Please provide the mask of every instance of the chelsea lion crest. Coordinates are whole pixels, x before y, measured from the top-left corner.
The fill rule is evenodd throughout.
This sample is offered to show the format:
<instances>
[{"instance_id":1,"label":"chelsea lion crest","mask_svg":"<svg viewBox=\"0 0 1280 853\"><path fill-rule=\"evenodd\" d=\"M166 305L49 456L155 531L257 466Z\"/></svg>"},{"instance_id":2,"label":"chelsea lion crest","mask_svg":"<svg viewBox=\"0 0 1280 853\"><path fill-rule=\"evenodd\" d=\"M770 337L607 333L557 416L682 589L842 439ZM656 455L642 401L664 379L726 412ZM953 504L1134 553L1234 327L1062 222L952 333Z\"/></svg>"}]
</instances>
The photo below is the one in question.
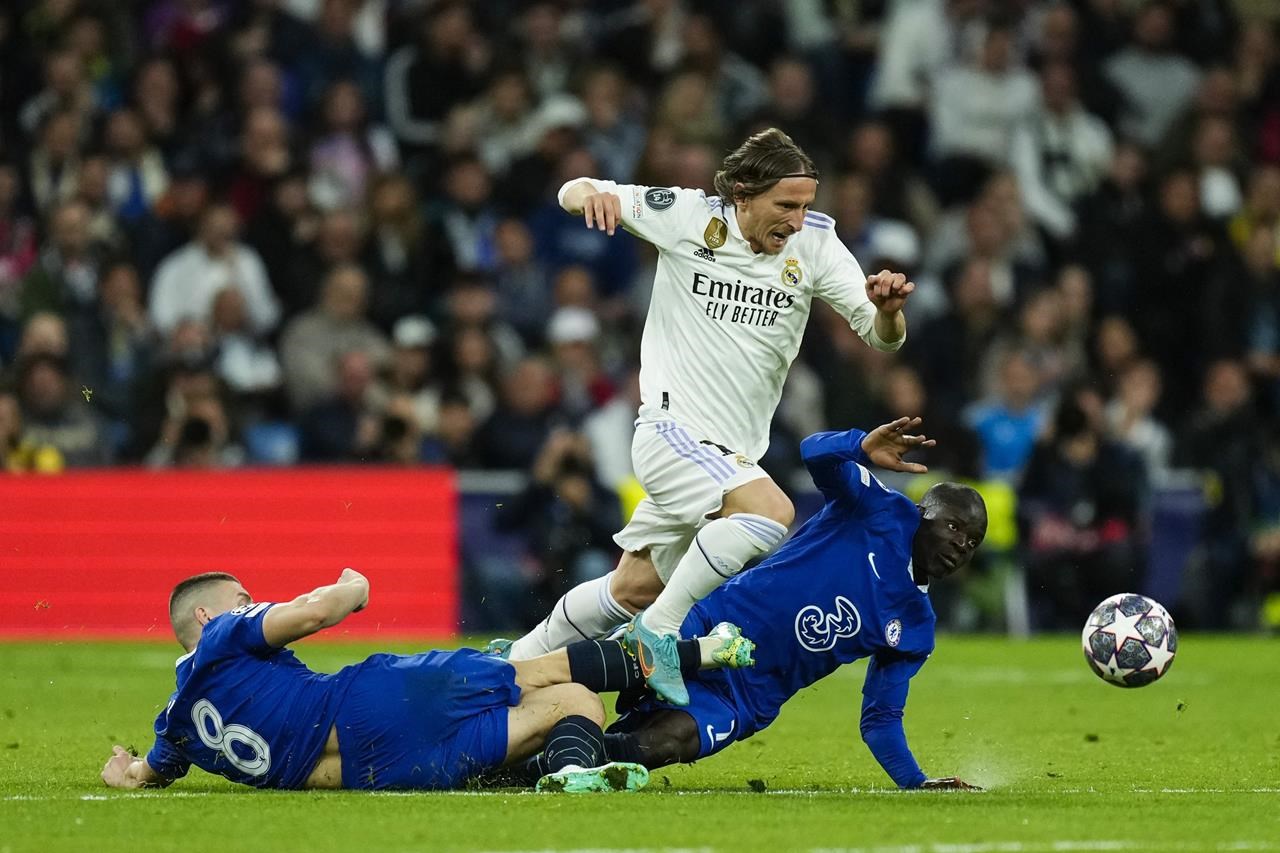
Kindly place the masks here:
<instances>
[{"instance_id":1,"label":"chelsea lion crest","mask_svg":"<svg viewBox=\"0 0 1280 853\"><path fill-rule=\"evenodd\" d=\"M885 625L885 641L891 647L898 647L902 636L902 624L900 619L894 618Z\"/></svg>"}]
</instances>

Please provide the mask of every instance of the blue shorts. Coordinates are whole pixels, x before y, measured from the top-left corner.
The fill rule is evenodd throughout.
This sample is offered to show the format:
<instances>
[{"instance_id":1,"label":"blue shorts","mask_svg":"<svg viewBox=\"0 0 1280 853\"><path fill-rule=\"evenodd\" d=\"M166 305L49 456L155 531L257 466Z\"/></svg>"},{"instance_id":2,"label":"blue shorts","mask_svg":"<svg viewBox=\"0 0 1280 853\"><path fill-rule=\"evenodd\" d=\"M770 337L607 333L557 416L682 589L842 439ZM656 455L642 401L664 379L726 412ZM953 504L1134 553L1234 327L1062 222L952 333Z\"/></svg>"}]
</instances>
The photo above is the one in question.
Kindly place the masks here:
<instances>
[{"instance_id":1,"label":"blue shorts","mask_svg":"<svg viewBox=\"0 0 1280 853\"><path fill-rule=\"evenodd\" d=\"M414 789L448 789L458 787L470 777L501 765L506 758L509 708L520 702L521 690L515 683L515 669L507 662L471 649L446 652L435 651L412 655L375 654L360 664L336 716L344 788L357 789L409 788Z\"/></svg>"}]
</instances>

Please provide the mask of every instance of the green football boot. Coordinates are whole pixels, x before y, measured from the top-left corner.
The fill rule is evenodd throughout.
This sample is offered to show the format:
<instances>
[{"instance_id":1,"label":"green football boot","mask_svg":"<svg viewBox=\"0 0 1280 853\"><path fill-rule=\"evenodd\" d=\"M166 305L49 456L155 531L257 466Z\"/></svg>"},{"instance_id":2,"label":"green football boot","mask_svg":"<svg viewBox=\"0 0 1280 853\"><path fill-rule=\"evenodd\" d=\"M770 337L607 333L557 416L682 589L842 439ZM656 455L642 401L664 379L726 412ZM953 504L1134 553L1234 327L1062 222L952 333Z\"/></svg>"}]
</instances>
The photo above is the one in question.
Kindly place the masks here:
<instances>
[{"instance_id":1,"label":"green football boot","mask_svg":"<svg viewBox=\"0 0 1280 853\"><path fill-rule=\"evenodd\" d=\"M711 653L712 660L723 668L736 669L749 667L755 664L752 654L755 648L754 642L744 636L738 626L728 622L720 622L705 637L718 640L719 644Z\"/></svg>"},{"instance_id":2,"label":"green football boot","mask_svg":"<svg viewBox=\"0 0 1280 853\"><path fill-rule=\"evenodd\" d=\"M611 762L596 768L582 768L572 765L566 767L559 771L545 775L536 784L536 791L555 793L624 792L637 791L646 786L649 780L649 771L640 764L624 762Z\"/></svg>"}]
</instances>

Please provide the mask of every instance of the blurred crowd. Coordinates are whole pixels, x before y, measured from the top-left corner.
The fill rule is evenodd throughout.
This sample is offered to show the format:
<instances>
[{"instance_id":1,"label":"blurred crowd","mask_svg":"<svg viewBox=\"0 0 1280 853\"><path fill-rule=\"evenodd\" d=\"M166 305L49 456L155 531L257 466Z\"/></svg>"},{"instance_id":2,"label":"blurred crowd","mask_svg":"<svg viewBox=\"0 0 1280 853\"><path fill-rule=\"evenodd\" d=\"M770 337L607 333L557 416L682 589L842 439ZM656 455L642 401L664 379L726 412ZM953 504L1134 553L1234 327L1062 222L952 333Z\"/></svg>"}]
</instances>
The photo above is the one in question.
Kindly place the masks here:
<instances>
[{"instance_id":1,"label":"blurred crowd","mask_svg":"<svg viewBox=\"0 0 1280 853\"><path fill-rule=\"evenodd\" d=\"M526 533L544 574L566 585L613 562L611 534L633 496L629 458L638 347L656 256L641 240L592 232L557 208L555 190L573 176L709 189L719 160L751 131L777 125L804 147L822 171L818 202L865 270L900 269L914 278L908 345L894 356L869 349L820 304L788 383L765 466L786 484L804 434L920 413L940 444L929 460L935 471L981 484L994 511L989 563L1025 566L1032 625L1071 628L1101 595L1142 584L1154 491L1188 481L1202 498L1181 613L1194 626L1249 626L1280 581L1280 46L1276 22L1240 16L1229 0L488 0L17 0L0 11L0 451L11 472L115 464L186 467L358 462L527 471L529 485L502 522Z\"/></svg>"}]
</instances>

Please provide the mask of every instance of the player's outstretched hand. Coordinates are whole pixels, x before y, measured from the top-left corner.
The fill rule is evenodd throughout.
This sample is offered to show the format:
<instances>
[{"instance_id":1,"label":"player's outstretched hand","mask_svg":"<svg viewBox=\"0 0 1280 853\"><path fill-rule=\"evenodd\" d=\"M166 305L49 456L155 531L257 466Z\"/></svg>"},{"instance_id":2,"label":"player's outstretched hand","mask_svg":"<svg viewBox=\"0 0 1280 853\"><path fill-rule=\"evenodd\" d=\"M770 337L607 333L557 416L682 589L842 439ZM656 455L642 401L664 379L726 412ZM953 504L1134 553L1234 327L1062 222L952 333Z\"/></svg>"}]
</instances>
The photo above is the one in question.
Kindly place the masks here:
<instances>
[{"instance_id":1,"label":"player's outstretched hand","mask_svg":"<svg viewBox=\"0 0 1280 853\"><path fill-rule=\"evenodd\" d=\"M913 449L924 447L933 447L936 442L921 435L908 434L908 430L916 429L922 422L920 417L902 417L878 427L866 435L862 442L862 448L872 462L881 468L908 473L925 473L928 469L924 464L903 461L902 456Z\"/></svg>"},{"instance_id":2,"label":"player's outstretched hand","mask_svg":"<svg viewBox=\"0 0 1280 853\"><path fill-rule=\"evenodd\" d=\"M106 763L101 773L101 777L106 785L113 788L128 787L129 783L126 772L135 760L133 755L120 745L114 745L112 749L112 756Z\"/></svg>"},{"instance_id":3,"label":"player's outstretched hand","mask_svg":"<svg viewBox=\"0 0 1280 853\"><path fill-rule=\"evenodd\" d=\"M617 194L608 192L597 192L586 196L583 201L583 213L586 226L589 230L593 227L605 232L610 236L614 235L617 226L621 219L621 200Z\"/></svg>"},{"instance_id":4,"label":"player's outstretched hand","mask_svg":"<svg viewBox=\"0 0 1280 853\"><path fill-rule=\"evenodd\" d=\"M867 277L865 285L868 298L879 310L892 314L902 309L908 297L915 289L915 284L907 280L905 275L885 269Z\"/></svg>"},{"instance_id":5,"label":"player's outstretched hand","mask_svg":"<svg viewBox=\"0 0 1280 853\"><path fill-rule=\"evenodd\" d=\"M966 782L956 777L943 777L945 778L929 779L920 785L921 789L932 790L963 790L980 791L985 790L980 787Z\"/></svg>"}]
</instances>

